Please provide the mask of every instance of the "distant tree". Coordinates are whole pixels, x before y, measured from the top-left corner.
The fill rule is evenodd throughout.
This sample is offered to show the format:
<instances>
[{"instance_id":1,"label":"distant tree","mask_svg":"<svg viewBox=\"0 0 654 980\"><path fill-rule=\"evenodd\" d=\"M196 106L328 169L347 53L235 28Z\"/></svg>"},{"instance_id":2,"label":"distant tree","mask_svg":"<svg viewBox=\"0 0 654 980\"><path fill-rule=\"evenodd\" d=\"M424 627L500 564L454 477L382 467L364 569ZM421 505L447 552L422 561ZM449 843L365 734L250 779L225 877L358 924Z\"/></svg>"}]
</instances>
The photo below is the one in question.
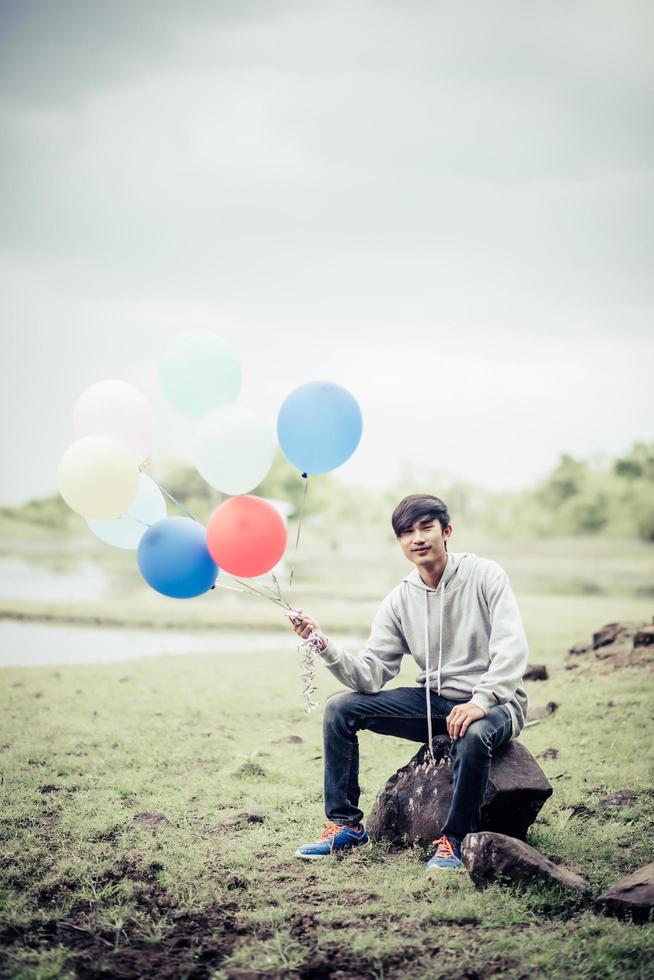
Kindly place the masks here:
<instances>
[{"instance_id":1,"label":"distant tree","mask_svg":"<svg viewBox=\"0 0 654 980\"><path fill-rule=\"evenodd\" d=\"M614 473L618 476L628 479L643 479L654 483L654 443L639 442L634 445L627 456L616 459L613 466Z\"/></svg>"},{"instance_id":2,"label":"distant tree","mask_svg":"<svg viewBox=\"0 0 654 980\"><path fill-rule=\"evenodd\" d=\"M45 498L31 500L18 508L1 508L0 512L3 516L22 521L26 523L56 530L62 530L79 523L81 518L71 510L60 495L58 494Z\"/></svg>"},{"instance_id":3,"label":"distant tree","mask_svg":"<svg viewBox=\"0 0 654 980\"><path fill-rule=\"evenodd\" d=\"M581 492L587 484L589 476L589 470L588 465L567 454L562 454L559 463L554 470L537 489L537 494L543 506L550 510L556 511L568 500Z\"/></svg>"}]
</instances>

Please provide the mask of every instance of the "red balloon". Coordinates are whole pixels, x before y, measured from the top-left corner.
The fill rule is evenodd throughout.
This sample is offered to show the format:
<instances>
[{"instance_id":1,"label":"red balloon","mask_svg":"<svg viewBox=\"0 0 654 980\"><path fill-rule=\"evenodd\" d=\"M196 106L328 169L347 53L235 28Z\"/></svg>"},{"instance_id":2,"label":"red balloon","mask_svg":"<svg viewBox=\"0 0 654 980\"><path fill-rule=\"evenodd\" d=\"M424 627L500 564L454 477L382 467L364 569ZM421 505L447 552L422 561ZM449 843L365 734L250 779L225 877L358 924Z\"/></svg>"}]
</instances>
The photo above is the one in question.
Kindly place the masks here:
<instances>
[{"instance_id":1,"label":"red balloon","mask_svg":"<svg viewBox=\"0 0 654 980\"><path fill-rule=\"evenodd\" d=\"M274 567L283 556L287 542L287 530L283 519L277 510L265 500L251 495L239 495L223 501L211 515L207 529L207 545L210 555L220 568L233 575L251 577L262 575Z\"/></svg>"}]
</instances>

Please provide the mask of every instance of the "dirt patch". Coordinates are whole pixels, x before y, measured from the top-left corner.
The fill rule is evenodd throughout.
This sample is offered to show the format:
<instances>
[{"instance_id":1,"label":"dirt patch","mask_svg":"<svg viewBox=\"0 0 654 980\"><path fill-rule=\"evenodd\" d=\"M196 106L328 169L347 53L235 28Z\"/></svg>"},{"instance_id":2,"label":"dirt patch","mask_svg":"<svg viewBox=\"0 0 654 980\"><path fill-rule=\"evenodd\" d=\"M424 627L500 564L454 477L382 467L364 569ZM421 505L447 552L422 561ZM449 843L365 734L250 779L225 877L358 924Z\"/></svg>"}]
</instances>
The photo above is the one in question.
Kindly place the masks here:
<instances>
[{"instance_id":1,"label":"dirt patch","mask_svg":"<svg viewBox=\"0 0 654 980\"><path fill-rule=\"evenodd\" d=\"M380 957L353 954L335 945L325 947L319 951L312 952L307 960L297 971L297 976L303 980L368 980L372 977L411 976L410 964L425 954L424 950L416 946L410 946L399 948L391 954Z\"/></svg>"},{"instance_id":2,"label":"dirt patch","mask_svg":"<svg viewBox=\"0 0 654 980\"><path fill-rule=\"evenodd\" d=\"M148 829L155 830L163 826L170 826L170 822L164 813L146 811L134 815L133 822L138 825Z\"/></svg>"},{"instance_id":3,"label":"dirt patch","mask_svg":"<svg viewBox=\"0 0 654 980\"><path fill-rule=\"evenodd\" d=\"M614 794L599 801L596 808L601 811L616 808L633 806L638 799L638 795L632 790L627 788L618 791Z\"/></svg>"},{"instance_id":4,"label":"dirt patch","mask_svg":"<svg viewBox=\"0 0 654 980\"><path fill-rule=\"evenodd\" d=\"M93 910L88 903L75 903L65 919L36 918L20 927L9 926L0 931L0 946L9 957L12 950L48 948L61 944L69 953L64 967L81 979L158 977L167 980L183 977L199 980L207 980L229 954L238 940L235 924L235 903L213 907L192 915L178 910L176 899L159 886L157 878L161 865L156 862L146 866L140 863L136 854L122 858L101 876L100 882L116 882L129 878L142 884L144 889L134 897L136 904L162 933L161 939L153 941L142 935L135 926L127 926L118 933L98 928L93 920ZM42 887L38 896L41 907L59 903L73 892L76 883L63 880Z\"/></svg>"},{"instance_id":5,"label":"dirt patch","mask_svg":"<svg viewBox=\"0 0 654 980\"><path fill-rule=\"evenodd\" d=\"M122 932L117 937L113 934L97 930L86 920L61 920L43 923L36 920L19 930L14 929L6 930L0 937L0 944L7 950L12 944L30 948L59 945L64 946L70 955L65 968L72 970L75 976L84 980L99 978L130 978L155 977L170 980L181 977L196 978L209 978L233 948L236 938L231 928L231 921L222 910L208 910L205 914L190 916L183 914L173 920L165 936L157 942L150 942L141 937Z\"/></svg>"}]
</instances>

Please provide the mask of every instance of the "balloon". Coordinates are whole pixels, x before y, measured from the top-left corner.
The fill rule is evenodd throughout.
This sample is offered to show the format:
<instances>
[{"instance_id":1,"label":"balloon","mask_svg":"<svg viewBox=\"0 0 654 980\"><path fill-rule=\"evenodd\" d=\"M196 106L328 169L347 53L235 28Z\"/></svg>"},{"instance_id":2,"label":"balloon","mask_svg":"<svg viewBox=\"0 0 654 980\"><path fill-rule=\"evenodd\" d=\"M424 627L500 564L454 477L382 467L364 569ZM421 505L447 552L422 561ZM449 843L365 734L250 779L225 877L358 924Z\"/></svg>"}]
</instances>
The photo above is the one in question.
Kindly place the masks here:
<instances>
[{"instance_id":1,"label":"balloon","mask_svg":"<svg viewBox=\"0 0 654 980\"><path fill-rule=\"evenodd\" d=\"M305 384L294 390L284 401L278 414L277 427L280 446L290 462L306 473L323 473L335 469L348 459L356 449L362 435L362 416L357 400L344 388L331 382L317 381Z\"/></svg>"},{"instance_id":2,"label":"balloon","mask_svg":"<svg viewBox=\"0 0 654 980\"><path fill-rule=\"evenodd\" d=\"M81 438L70 445L60 459L57 476L59 490L66 503L81 516L103 519L113 519L129 511L138 491L139 473L133 453L115 440L105 436L93 435Z\"/></svg>"},{"instance_id":3,"label":"balloon","mask_svg":"<svg viewBox=\"0 0 654 980\"><path fill-rule=\"evenodd\" d=\"M287 533L284 521L276 508L261 498L246 495L231 498L222 502L211 515L207 529L207 546L212 557L224 570L235 576L253 577L264 574L275 566L284 554L287 541Z\"/></svg>"},{"instance_id":4,"label":"balloon","mask_svg":"<svg viewBox=\"0 0 654 980\"><path fill-rule=\"evenodd\" d=\"M270 469L275 451L275 443L272 431L260 417L250 410L238 404L219 407L200 421L195 438L192 457L199 472L210 485L226 494L235 495L246 493L260 484Z\"/></svg>"},{"instance_id":5,"label":"balloon","mask_svg":"<svg viewBox=\"0 0 654 980\"><path fill-rule=\"evenodd\" d=\"M183 415L196 419L204 416L217 407L234 402L239 394L241 383L241 368L236 354L224 341L211 331L203 330L184 334L172 341L164 351L159 364L159 379L165 397L171 406Z\"/></svg>"},{"instance_id":6,"label":"balloon","mask_svg":"<svg viewBox=\"0 0 654 980\"><path fill-rule=\"evenodd\" d=\"M147 583L158 592L174 598L191 598L204 593L212 587L217 577L218 569L207 548L205 528L197 522L187 517L170 517L159 521L146 531L138 545L137 560L140 571Z\"/></svg>"},{"instance_id":7,"label":"balloon","mask_svg":"<svg viewBox=\"0 0 654 980\"><path fill-rule=\"evenodd\" d=\"M79 397L74 408L73 417L76 434L80 437L91 435L104 435L112 438L132 451L137 463L141 463L151 455L154 427L154 414L148 399L135 387L121 380L107 379L89 386Z\"/></svg>"},{"instance_id":8,"label":"balloon","mask_svg":"<svg viewBox=\"0 0 654 980\"><path fill-rule=\"evenodd\" d=\"M165 500L158 486L148 475L140 473L137 496L126 514L112 520L99 520L86 517L86 522L92 532L105 543L124 549L136 549L141 539L150 526L166 517L167 512Z\"/></svg>"}]
</instances>

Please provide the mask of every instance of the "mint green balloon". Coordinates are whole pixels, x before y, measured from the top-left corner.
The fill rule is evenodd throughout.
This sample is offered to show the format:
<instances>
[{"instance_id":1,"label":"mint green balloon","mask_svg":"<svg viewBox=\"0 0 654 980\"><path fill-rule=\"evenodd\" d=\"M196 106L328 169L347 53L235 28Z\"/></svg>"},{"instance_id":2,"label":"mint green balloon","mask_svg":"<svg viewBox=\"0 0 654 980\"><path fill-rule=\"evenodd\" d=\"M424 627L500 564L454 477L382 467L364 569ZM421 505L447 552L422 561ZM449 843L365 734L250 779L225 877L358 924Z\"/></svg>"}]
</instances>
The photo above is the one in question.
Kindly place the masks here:
<instances>
[{"instance_id":1,"label":"mint green balloon","mask_svg":"<svg viewBox=\"0 0 654 980\"><path fill-rule=\"evenodd\" d=\"M167 346L159 362L159 378L164 396L170 405L181 414L194 419L201 418L217 407L233 403L237 399L241 385L241 369L239 360L233 349L212 331L198 330L181 335Z\"/></svg>"}]
</instances>

